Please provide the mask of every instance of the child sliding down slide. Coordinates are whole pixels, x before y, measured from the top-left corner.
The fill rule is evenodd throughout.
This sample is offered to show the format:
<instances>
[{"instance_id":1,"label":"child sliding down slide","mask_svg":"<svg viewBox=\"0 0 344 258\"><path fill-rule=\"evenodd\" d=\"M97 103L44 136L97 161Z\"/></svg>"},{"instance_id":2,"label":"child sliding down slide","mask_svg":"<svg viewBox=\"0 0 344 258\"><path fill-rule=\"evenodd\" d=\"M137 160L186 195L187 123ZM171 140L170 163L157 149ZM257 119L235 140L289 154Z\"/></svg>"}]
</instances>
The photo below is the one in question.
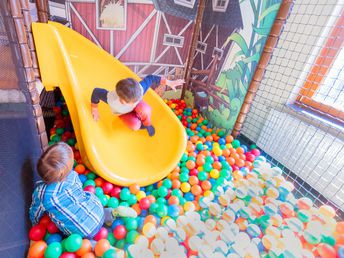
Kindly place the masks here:
<instances>
[{"instance_id":1,"label":"child sliding down slide","mask_svg":"<svg viewBox=\"0 0 344 258\"><path fill-rule=\"evenodd\" d=\"M141 129L147 129L149 136L153 136L155 134L155 130L151 122L151 107L145 102L142 99L147 90L153 85L158 85L162 84L168 86L174 90L178 86L183 84L184 80L179 79L174 81L168 80L159 76L149 75L139 82L131 78L120 80L117 84L115 90L111 91L101 88L95 88L92 93L91 100L91 109L92 115L95 121L99 120L98 104L100 100L108 104L114 115L118 115L123 122L130 128L135 131Z\"/></svg>"}]
</instances>

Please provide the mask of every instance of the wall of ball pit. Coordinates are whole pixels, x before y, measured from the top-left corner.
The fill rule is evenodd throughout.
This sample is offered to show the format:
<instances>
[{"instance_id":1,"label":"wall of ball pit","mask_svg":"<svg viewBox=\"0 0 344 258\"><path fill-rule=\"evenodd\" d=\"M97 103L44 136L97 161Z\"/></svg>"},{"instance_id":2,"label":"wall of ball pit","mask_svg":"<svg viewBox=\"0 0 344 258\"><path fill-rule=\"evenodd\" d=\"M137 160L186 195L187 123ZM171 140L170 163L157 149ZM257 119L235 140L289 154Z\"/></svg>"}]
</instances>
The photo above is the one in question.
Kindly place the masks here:
<instances>
[{"instance_id":1,"label":"wall of ball pit","mask_svg":"<svg viewBox=\"0 0 344 258\"><path fill-rule=\"evenodd\" d=\"M188 108L183 100L166 100L167 105L171 108L185 126L188 136L187 148L178 165L166 178L152 185L141 188L137 185L122 187L114 185L99 177L82 164L66 106L61 98L54 109L56 116L55 126L50 130L50 144L63 140L73 147L75 158L74 170L78 173L85 191L96 193L104 207L130 206L137 212L138 218L117 218L110 227L104 226L94 238L94 246L89 239L83 239L75 233L65 238L47 216L42 217L38 225L34 225L29 232L29 238L32 242L29 251L29 258L46 257L81 258L101 257L259 257L344 257L344 222L338 222L334 219L335 213L331 207L326 205L317 208L309 198L296 199L293 193L294 186L283 177L281 169L270 165L254 145L246 146L219 129L213 129L207 119L201 116L197 110Z\"/></svg>"}]
</instances>

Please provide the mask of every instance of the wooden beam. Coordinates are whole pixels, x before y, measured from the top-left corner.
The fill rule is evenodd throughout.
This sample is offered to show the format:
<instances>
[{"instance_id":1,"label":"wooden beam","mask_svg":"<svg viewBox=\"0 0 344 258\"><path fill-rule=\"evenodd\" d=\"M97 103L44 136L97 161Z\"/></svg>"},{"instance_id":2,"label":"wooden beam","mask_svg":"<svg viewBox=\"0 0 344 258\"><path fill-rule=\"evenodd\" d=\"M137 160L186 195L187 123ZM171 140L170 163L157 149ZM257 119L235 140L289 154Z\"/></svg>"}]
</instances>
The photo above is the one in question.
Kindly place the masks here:
<instances>
[{"instance_id":1,"label":"wooden beam","mask_svg":"<svg viewBox=\"0 0 344 258\"><path fill-rule=\"evenodd\" d=\"M192 70L191 73L191 75L209 75L210 71L211 70Z\"/></svg>"}]
</instances>

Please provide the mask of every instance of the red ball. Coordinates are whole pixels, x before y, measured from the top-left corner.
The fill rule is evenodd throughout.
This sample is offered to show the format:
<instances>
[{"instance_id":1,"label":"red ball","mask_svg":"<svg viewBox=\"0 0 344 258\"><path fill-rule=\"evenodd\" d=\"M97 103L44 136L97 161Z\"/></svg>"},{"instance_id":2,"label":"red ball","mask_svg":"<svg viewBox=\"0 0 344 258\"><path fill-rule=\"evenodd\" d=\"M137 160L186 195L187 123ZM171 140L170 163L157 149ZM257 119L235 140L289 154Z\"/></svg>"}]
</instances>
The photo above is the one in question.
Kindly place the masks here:
<instances>
[{"instance_id":1,"label":"red ball","mask_svg":"<svg viewBox=\"0 0 344 258\"><path fill-rule=\"evenodd\" d=\"M246 153L246 160L250 162L253 162L255 159L255 155L254 155L251 153Z\"/></svg>"},{"instance_id":2,"label":"red ball","mask_svg":"<svg viewBox=\"0 0 344 258\"><path fill-rule=\"evenodd\" d=\"M233 171L241 169L239 167L235 165L231 165Z\"/></svg>"},{"instance_id":3,"label":"red ball","mask_svg":"<svg viewBox=\"0 0 344 258\"><path fill-rule=\"evenodd\" d=\"M110 193L114 187L112 183L111 185L111 183L106 181L106 183L105 181L102 185L102 187L104 194L110 194Z\"/></svg>"},{"instance_id":4,"label":"red ball","mask_svg":"<svg viewBox=\"0 0 344 258\"><path fill-rule=\"evenodd\" d=\"M125 238L127 231L125 227L126 226L120 225L119 225L115 227L113 231L114 237L118 240Z\"/></svg>"},{"instance_id":5,"label":"red ball","mask_svg":"<svg viewBox=\"0 0 344 258\"><path fill-rule=\"evenodd\" d=\"M143 198L139 201L139 205L141 209L146 210L148 210L151 204L150 200L148 199L150 198L145 197Z\"/></svg>"},{"instance_id":6,"label":"red ball","mask_svg":"<svg viewBox=\"0 0 344 258\"><path fill-rule=\"evenodd\" d=\"M87 185L89 186L84 187L84 191L87 191L92 193L95 194L95 187L91 185Z\"/></svg>"},{"instance_id":7,"label":"red ball","mask_svg":"<svg viewBox=\"0 0 344 258\"><path fill-rule=\"evenodd\" d=\"M47 226L47 228L48 232L52 234L55 233L59 232L59 230L57 226L56 226L54 222L51 221Z\"/></svg>"},{"instance_id":8,"label":"red ball","mask_svg":"<svg viewBox=\"0 0 344 258\"><path fill-rule=\"evenodd\" d=\"M197 176L198 174L198 170L194 168L195 169L191 169L189 172L189 176Z\"/></svg>"},{"instance_id":9,"label":"red ball","mask_svg":"<svg viewBox=\"0 0 344 258\"><path fill-rule=\"evenodd\" d=\"M114 186L112 190L111 191L110 195L113 197L115 197L119 199L120 197L121 188L117 186Z\"/></svg>"},{"instance_id":10,"label":"red ball","mask_svg":"<svg viewBox=\"0 0 344 258\"><path fill-rule=\"evenodd\" d=\"M48 225L51 221L51 220L48 214L44 214L41 218L39 222L39 224L45 227L49 226Z\"/></svg>"},{"instance_id":11,"label":"red ball","mask_svg":"<svg viewBox=\"0 0 344 258\"><path fill-rule=\"evenodd\" d=\"M29 239L34 241L38 241L43 239L45 235L46 231L46 228L42 225L39 224L32 227L29 232Z\"/></svg>"},{"instance_id":12,"label":"red ball","mask_svg":"<svg viewBox=\"0 0 344 258\"><path fill-rule=\"evenodd\" d=\"M104 227L102 227L94 237L94 240L99 241L101 239L106 239L108 235L108 230Z\"/></svg>"},{"instance_id":13,"label":"red ball","mask_svg":"<svg viewBox=\"0 0 344 258\"><path fill-rule=\"evenodd\" d=\"M75 253L65 252L61 254L60 258L77 258L76 254Z\"/></svg>"},{"instance_id":14,"label":"red ball","mask_svg":"<svg viewBox=\"0 0 344 258\"><path fill-rule=\"evenodd\" d=\"M258 156L261 154L259 150L258 149L255 149L251 150L251 153L257 157Z\"/></svg>"}]
</instances>

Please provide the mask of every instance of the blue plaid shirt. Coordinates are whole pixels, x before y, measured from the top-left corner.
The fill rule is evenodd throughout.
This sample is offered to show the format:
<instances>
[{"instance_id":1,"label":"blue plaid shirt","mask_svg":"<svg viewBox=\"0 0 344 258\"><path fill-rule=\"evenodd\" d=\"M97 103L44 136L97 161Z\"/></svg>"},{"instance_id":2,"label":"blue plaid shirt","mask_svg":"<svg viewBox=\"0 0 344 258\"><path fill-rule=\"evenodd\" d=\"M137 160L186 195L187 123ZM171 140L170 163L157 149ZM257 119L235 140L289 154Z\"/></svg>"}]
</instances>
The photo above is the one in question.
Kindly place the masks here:
<instances>
[{"instance_id":1,"label":"blue plaid shirt","mask_svg":"<svg viewBox=\"0 0 344 258\"><path fill-rule=\"evenodd\" d=\"M30 218L33 224L37 224L42 216L45 212L49 215L51 219L64 234L69 235L73 233L77 233L84 237L93 237L103 225L104 219L104 210L98 198L93 193L85 192L82 188L82 184L76 172L72 170L63 182L52 183L48 185L41 181L38 182L32 197L32 202L29 213Z\"/></svg>"}]
</instances>

